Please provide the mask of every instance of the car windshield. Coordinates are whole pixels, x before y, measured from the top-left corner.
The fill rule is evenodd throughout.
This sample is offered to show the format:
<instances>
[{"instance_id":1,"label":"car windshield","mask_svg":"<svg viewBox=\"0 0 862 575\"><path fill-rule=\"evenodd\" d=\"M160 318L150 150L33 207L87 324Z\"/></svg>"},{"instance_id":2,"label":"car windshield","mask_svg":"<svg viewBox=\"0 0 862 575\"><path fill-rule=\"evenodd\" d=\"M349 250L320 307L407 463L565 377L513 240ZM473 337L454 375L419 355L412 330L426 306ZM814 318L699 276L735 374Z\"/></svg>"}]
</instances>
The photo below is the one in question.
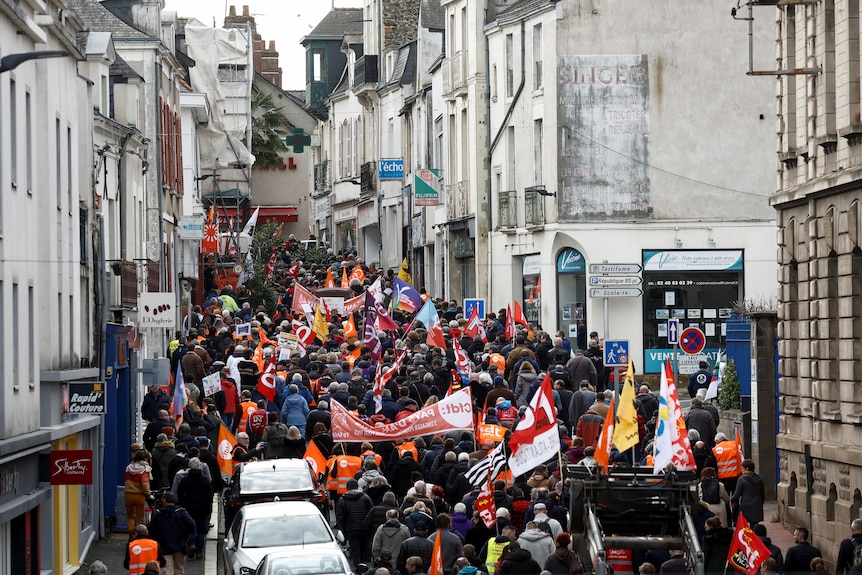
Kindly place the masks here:
<instances>
[{"instance_id":1,"label":"car windshield","mask_svg":"<svg viewBox=\"0 0 862 575\"><path fill-rule=\"evenodd\" d=\"M248 519L245 523L241 547L246 548L274 547L328 543L334 541L326 525L322 516L304 515L302 516L283 516Z\"/></svg>"},{"instance_id":2,"label":"car windshield","mask_svg":"<svg viewBox=\"0 0 862 575\"><path fill-rule=\"evenodd\" d=\"M251 472L245 470L241 473L240 486L240 492L244 494L265 493L279 493L299 491L309 491L313 490L312 476L309 470L304 468L292 469L279 469L266 468L262 469L255 469Z\"/></svg>"},{"instance_id":3,"label":"car windshield","mask_svg":"<svg viewBox=\"0 0 862 575\"><path fill-rule=\"evenodd\" d=\"M310 555L298 554L289 556L277 557L272 560L271 567L269 572L273 575L335 575L345 573L343 564L339 557L333 554L314 554Z\"/></svg>"}]
</instances>

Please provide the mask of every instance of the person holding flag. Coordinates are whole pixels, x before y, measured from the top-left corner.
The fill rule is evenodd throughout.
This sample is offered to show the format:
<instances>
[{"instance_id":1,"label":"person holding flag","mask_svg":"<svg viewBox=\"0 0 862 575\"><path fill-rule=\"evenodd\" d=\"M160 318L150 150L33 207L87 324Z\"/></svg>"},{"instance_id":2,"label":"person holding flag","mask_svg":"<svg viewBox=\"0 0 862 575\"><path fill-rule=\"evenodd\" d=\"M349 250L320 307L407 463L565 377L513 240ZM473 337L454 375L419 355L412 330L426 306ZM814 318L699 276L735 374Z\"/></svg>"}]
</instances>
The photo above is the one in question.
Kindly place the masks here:
<instances>
[{"instance_id":1,"label":"person holding flag","mask_svg":"<svg viewBox=\"0 0 862 575\"><path fill-rule=\"evenodd\" d=\"M740 513L727 555L726 562L735 569L749 575L755 575L765 560L771 556L769 549L761 539L754 533L744 515Z\"/></svg>"}]
</instances>

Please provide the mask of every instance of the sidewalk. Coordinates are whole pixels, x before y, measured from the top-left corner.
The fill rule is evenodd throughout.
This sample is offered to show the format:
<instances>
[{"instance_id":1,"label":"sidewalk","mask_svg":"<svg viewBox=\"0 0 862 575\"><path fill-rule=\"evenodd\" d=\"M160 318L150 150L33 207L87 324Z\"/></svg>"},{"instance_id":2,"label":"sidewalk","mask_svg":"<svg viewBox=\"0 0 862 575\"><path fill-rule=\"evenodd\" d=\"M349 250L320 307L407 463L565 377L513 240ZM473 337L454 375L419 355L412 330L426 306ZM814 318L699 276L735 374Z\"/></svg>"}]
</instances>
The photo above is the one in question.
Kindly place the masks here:
<instances>
[{"instance_id":1,"label":"sidewalk","mask_svg":"<svg viewBox=\"0 0 862 575\"><path fill-rule=\"evenodd\" d=\"M129 573L123 566L124 557L128 543L128 533L113 533L108 537L94 542L90 548L82 565L78 571L78 575L88 575L90 566L95 560L100 560L107 566L109 575L118 575ZM207 533L204 560L187 560L185 564L185 575L218 575L218 559L219 526L219 506L214 502L214 509L211 521L216 526Z\"/></svg>"},{"instance_id":2,"label":"sidewalk","mask_svg":"<svg viewBox=\"0 0 862 575\"><path fill-rule=\"evenodd\" d=\"M767 533L773 544L780 548L782 553L786 553L787 549L795 543L792 530L787 528L780 522L772 523L773 517L778 517L778 505L776 500L768 501L764 504L764 524L767 529Z\"/></svg>"}]
</instances>

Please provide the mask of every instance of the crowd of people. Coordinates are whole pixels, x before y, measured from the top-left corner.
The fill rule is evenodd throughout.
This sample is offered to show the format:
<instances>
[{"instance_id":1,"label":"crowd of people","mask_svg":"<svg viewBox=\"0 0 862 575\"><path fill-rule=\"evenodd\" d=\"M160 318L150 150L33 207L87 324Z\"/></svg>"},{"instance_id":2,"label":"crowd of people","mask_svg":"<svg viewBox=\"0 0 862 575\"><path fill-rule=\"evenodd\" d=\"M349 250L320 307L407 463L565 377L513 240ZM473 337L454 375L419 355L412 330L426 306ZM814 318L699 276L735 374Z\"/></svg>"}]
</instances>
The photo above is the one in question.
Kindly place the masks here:
<instances>
[{"instance_id":1,"label":"crowd of people","mask_svg":"<svg viewBox=\"0 0 862 575\"><path fill-rule=\"evenodd\" d=\"M362 313L342 317L334 310L327 319L327 337L283 355L276 341L305 319L291 304L297 286L322 287L328 270L344 268L356 276L349 288L358 295L379 279L387 308L395 273L381 274L351 254L332 265L304 266L285 249L272 278L280 300L275 309L251 308L248 291L225 286L188 315L167 350L173 378L182 373L188 400L177 431L169 390L150 387L140 408L147 427L126 471L126 499L129 530L135 541L152 540L158 543L153 560L166 562L168 575L181 574L186 556L200 558L214 496L226 486L213 452L222 424L236 434L233 463L272 458L302 458L312 443L327 461L326 482L336 526L346 535L351 562L372 564L379 575L428 573L434 542L440 536L444 575L575 574L592 570L592 559L573 541L580 534L568 533L567 492L559 462L591 466L613 391L602 363L601 341L595 332L573 345L563 332L549 333L534 325L517 325L514 337L506 337L506 309L483 317L483 333L466 335L468 317L456 301L434 300L447 346L429 345L426 328L396 307L389 310L401 330L372 330L378 345L363 342ZM371 426L381 426L404 418L462 388L470 387L477 422L513 429L547 376L552 382L562 456L517 477L501 476L493 485L496 518L486 525L474 505L482 487L469 482L465 473L495 447L494 440L478 438L472 431L373 443L336 443L332 437L330 407L334 401ZM723 572L734 519L739 511L763 538L763 485L750 460L741 460L736 443L717 432L718 412L704 397L705 387L695 373L692 404L685 418L699 474L701 509L698 520L709 572ZM658 401L645 383L636 393L639 445L623 453L611 449L610 464L650 464ZM679 555L656 551L634 559L640 573L669 573L686 566ZM799 566L815 556L794 546L783 556L776 548L764 572L808 573ZM401 365L375 402L373 388L378 365ZM275 397L267 397L258 385L266 364L276 355ZM141 530L146 499L159 495L163 506L154 511L149 530ZM210 395L205 394L203 378L219 372L222 387ZM454 341L473 362L467 373L459 368ZM838 568L851 569L853 550L842 547ZM235 338L234 326L249 322L250 337ZM131 554L131 564L139 567L147 563ZM800 545L808 533L799 529Z\"/></svg>"}]
</instances>

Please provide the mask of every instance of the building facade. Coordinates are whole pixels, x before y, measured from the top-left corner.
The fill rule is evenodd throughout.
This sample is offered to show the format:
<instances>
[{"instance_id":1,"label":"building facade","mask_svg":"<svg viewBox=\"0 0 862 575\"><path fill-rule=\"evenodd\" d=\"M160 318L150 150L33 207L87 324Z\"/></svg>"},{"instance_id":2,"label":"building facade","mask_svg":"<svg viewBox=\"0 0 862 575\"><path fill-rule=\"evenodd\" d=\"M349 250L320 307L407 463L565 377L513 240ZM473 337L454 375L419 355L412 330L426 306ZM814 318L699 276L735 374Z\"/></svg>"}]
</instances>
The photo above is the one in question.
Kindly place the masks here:
<instances>
[{"instance_id":1,"label":"building facade","mask_svg":"<svg viewBox=\"0 0 862 575\"><path fill-rule=\"evenodd\" d=\"M495 279L487 283L489 312L503 308L514 299L521 302L527 319L551 333L560 329L576 346L586 347L588 332L596 331L605 338L626 340L638 373L655 373L673 350L668 338L668 320L678 319L681 327L699 327L706 336L706 355L726 347L725 321L734 303L749 298L775 299L775 267L771 253L776 222L767 201L775 182L770 160L774 93L761 79L745 77L747 33L717 7L682 7L657 3L607 2L587 8L582 4L538 0L513 3L497 2L487 14L490 121L490 235L488 256ZM621 279L590 272L591 264L629 264ZM695 37L718 56L705 62L701 54L690 49ZM758 48L768 48L764 22L758 22ZM680 34L664 34L669 29L686 31ZM711 95L722 92L721 104Z\"/></svg>"},{"instance_id":2,"label":"building facade","mask_svg":"<svg viewBox=\"0 0 862 575\"><path fill-rule=\"evenodd\" d=\"M860 248L860 203L862 199L862 127L860 123L860 10L858 2L825 0L807 5L792 2L778 7L753 7L755 21L777 22L778 56L773 69L785 72L779 77L777 94L779 191L771 198L778 215L779 341L779 472L778 497L783 520L807 527L827 560L835 561L840 541L849 535L851 521L862 516L862 388L859 383L862 366L858 343L862 328L859 311L862 298L862 252Z\"/></svg>"}]
</instances>

